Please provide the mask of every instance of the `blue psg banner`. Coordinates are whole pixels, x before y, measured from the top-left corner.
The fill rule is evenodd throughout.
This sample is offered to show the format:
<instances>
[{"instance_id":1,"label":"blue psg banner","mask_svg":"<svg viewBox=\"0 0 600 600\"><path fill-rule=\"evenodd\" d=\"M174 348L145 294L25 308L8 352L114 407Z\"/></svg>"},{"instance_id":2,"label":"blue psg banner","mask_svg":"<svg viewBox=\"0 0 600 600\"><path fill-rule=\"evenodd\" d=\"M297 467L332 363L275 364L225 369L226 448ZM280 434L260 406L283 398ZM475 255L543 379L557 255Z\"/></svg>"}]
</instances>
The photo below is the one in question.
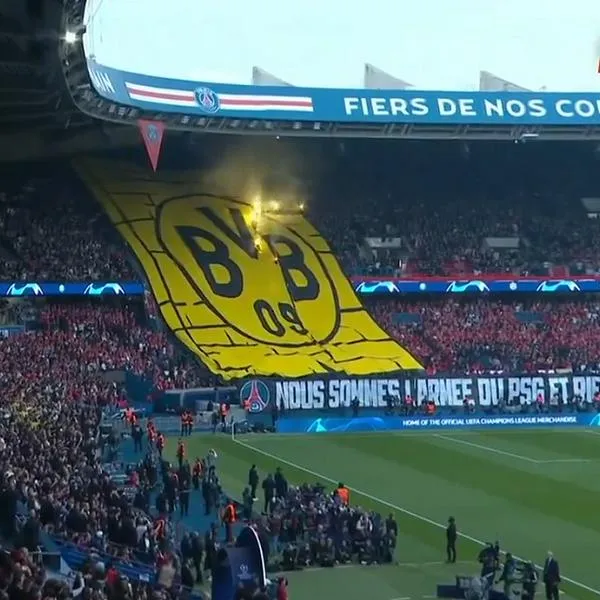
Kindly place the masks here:
<instances>
[{"instance_id":1,"label":"blue psg banner","mask_svg":"<svg viewBox=\"0 0 600 600\"><path fill-rule=\"evenodd\" d=\"M295 121L384 124L485 125L600 125L600 95L596 92L567 93L535 92L499 92L339 89L258 86L215 83L155 77L113 69L88 60L88 71L93 87L104 98L139 109L211 118L256 119L275 121Z\"/></svg>"}]
</instances>

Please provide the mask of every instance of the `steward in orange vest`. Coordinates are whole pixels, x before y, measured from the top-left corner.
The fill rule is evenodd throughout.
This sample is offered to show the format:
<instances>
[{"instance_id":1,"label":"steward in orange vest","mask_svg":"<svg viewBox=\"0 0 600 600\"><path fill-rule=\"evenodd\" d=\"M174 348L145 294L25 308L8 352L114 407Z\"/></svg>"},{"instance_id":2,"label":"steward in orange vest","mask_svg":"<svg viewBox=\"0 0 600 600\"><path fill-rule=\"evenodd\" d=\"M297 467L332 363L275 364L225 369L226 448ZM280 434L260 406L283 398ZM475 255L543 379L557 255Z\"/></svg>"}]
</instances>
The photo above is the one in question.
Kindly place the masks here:
<instances>
[{"instance_id":1,"label":"steward in orange vest","mask_svg":"<svg viewBox=\"0 0 600 600\"><path fill-rule=\"evenodd\" d=\"M233 525L237 520L237 514L236 509L234 503L229 499L228 502L224 510L222 520L225 525L226 533L226 538L228 542L233 542Z\"/></svg>"},{"instance_id":2,"label":"steward in orange vest","mask_svg":"<svg viewBox=\"0 0 600 600\"><path fill-rule=\"evenodd\" d=\"M187 411L186 418L186 435L191 436L193 431L195 418L193 413L191 411Z\"/></svg>"},{"instance_id":3,"label":"steward in orange vest","mask_svg":"<svg viewBox=\"0 0 600 600\"><path fill-rule=\"evenodd\" d=\"M342 504L346 506L349 505L350 498L350 494L349 489L345 487L343 483L339 483L338 487L336 491L337 495L339 496L342 502Z\"/></svg>"}]
</instances>

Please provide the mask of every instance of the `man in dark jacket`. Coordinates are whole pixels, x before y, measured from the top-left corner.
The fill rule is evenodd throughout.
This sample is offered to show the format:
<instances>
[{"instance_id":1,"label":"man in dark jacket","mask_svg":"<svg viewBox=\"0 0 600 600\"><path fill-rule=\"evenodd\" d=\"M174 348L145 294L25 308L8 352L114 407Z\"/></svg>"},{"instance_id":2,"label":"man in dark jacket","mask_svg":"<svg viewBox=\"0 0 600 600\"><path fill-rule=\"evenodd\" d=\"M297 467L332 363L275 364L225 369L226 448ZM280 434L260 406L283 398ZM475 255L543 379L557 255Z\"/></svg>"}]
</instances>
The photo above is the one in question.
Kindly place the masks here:
<instances>
[{"instance_id":1,"label":"man in dark jacket","mask_svg":"<svg viewBox=\"0 0 600 600\"><path fill-rule=\"evenodd\" d=\"M453 516L448 519L448 525L446 529L446 541L447 563L455 563L457 558L456 553L457 530L455 520Z\"/></svg>"},{"instance_id":2,"label":"man in dark jacket","mask_svg":"<svg viewBox=\"0 0 600 600\"><path fill-rule=\"evenodd\" d=\"M559 563L553 556L552 552L548 552L548 554L544 564L543 575L543 579L545 587L546 600L559 600L559 585L561 581Z\"/></svg>"},{"instance_id":3,"label":"man in dark jacket","mask_svg":"<svg viewBox=\"0 0 600 600\"><path fill-rule=\"evenodd\" d=\"M16 521L18 497L16 490L15 480L11 478L5 488L5 489L0 492L0 519L2 523L2 528L3 532L7 538L11 538L16 533Z\"/></svg>"},{"instance_id":4,"label":"man in dark jacket","mask_svg":"<svg viewBox=\"0 0 600 600\"><path fill-rule=\"evenodd\" d=\"M196 584L203 584L203 579L202 564L204 552L204 546L203 541L198 532L192 534L191 541L192 559L196 573Z\"/></svg>"},{"instance_id":5,"label":"man in dark jacket","mask_svg":"<svg viewBox=\"0 0 600 600\"><path fill-rule=\"evenodd\" d=\"M37 551L40 544L40 524L37 517L36 512L32 510L22 530L23 541L23 545L31 552Z\"/></svg>"},{"instance_id":6,"label":"man in dark jacket","mask_svg":"<svg viewBox=\"0 0 600 600\"><path fill-rule=\"evenodd\" d=\"M277 498L283 498L287 495L288 485L287 481L282 472L279 466L276 471L274 479L275 485L275 492Z\"/></svg>"},{"instance_id":7,"label":"man in dark jacket","mask_svg":"<svg viewBox=\"0 0 600 600\"><path fill-rule=\"evenodd\" d=\"M263 480L262 486L264 493L264 513L268 513L275 495L275 482L272 475L268 474L264 481Z\"/></svg>"},{"instance_id":8,"label":"man in dark jacket","mask_svg":"<svg viewBox=\"0 0 600 600\"><path fill-rule=\"evenodd\" d=\"M256 500L256 492L259 482L259 476L256 465L254 463L249 471L248 476L248 484L250 488L251 495L253 500Z\"/></svg>"}]
</instances>

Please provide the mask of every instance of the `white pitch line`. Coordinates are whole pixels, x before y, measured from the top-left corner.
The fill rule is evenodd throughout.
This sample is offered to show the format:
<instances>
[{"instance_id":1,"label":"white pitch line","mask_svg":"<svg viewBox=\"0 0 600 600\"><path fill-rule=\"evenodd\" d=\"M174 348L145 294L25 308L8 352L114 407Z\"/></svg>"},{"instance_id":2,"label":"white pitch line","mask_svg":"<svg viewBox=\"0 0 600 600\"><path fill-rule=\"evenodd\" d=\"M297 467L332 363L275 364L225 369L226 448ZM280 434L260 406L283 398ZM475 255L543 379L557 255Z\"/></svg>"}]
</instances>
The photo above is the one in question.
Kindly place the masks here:
<instances>
[{"instance_id":1,"label":"white pitch line","mask_svg":"<svg viewBox=\"0 0 600 600\"><path fill-rule=\"evenodd\" d=\"M337 433L333 432L311 433L304 432L300 433L269 433L269 439L288 440L292 440L305 439L309 436L314 437L343 437L362 438L372 438L381 437L382 431L370 431L368 432L345 432ZM397 437L431 437L437 435L430 430L422 429L412 429L408 430L386 431L386 435ZM539 428L534 431L541 433L557 435L573 433L589 433L600 435L600 431L590 431L579 428L570 428L552 429L550 425L549 427ZM445 431L450 431L458 433L462 436L473 437L478 437L482 432L490 430L483 428L474 428L469 430L446 428ZM512 430L506 429L502 430L502 434L518 437L527 433L531 433L531 429L525 428L523 429ZM245 438L255 438L264 437L264 435L248 433L250 434L235 434ZM198 435L213 435L209 432L199 432Z\"/></svg>"},{"instance_id":2,"label":"white pitch line","mask_svg":"<svg viewBox=\"0 0 600 600\"><path fill-rule=\"evenodd\" d=\"M432 434L432 436L437 438L487 451L489 452L514 458L535 464L571 463L585 463L594 462L595 459L587 458L575 458L553 459L532 459L532 458L491 447L486 446L458 438L456 438L442 434Z\"/></svg>"},{"instance_id":3,"label":"white pitch line","mask_svg":"<svg viewBox=\"0 0 600 600\"><path fill-rule=\"evenodd\" d=\"M528 462L532 464L540 464L541 461L517 454L505 451L468 441L440 434L433 434L433 437L455 443L497 454Z\"/></svg>"},{"instance_id":4,"label":"white pitch line","mask_svg":"<svg viewBox=\"0 0 600 600\"><path fill-rule=\"evenodd\" d=\"M598 459L586 458L567 458L563 459L552 459L536 461L540 464L567 463L585 463L594 462Z\"/></svg>"},{"instance_id":5,"label":"white pitch line","mask_svg":"<svg viewBox=\"0 0 600 600\"><path fill-rule=\"evenodd\" d=\"M434 599L432 598L437 598L437 596L421 596L421 598L423 598L427 600ZM565 592L564 592L561 590L560 589L558 593L562 596ZM410 600L410 598L408 599ZM392 600L394 600L393 598ZM417 597L418 599L418 596Z\"/></svg>"},{"instance_id":6,"label":"white pitch line","mask_svg":"<svg viewBox=\"0 0 600 600\"><path fill-rule=\"evenodd\" d=\"M331 478L293 462L241 441L234 439L233 442L247 449L309 474L322 480L337 484L338 480ZM443 530L447 529L445 525L437 522L427 517L406 509L351 486L349 486L351 490L364 497L393 509L399 512ZM591 587L581 582L567 577L563 575L562 579L571 584L594 594L600 596L600 590ZM459 532L459 536L481 546L486 546L487 543L479 539L464 533ZM535 564L536 568L543 569L541 565ZM513 555L518 560L526 560L514 555Z\"/></svg>"}]
</instances>

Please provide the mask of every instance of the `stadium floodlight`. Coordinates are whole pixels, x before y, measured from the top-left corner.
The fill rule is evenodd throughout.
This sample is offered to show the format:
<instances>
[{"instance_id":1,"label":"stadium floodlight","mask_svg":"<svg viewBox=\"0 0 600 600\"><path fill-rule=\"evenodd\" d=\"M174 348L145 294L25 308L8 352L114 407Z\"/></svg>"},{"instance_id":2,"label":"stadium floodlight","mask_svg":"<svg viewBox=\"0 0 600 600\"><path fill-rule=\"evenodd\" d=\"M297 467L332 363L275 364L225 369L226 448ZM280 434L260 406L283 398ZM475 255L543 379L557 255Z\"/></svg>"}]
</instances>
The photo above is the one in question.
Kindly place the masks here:
<instances>
[{"instance_id":1,"label":"stadium floodlight","mask_svg":"<svg viewBox=\"0 0 600 600\"><path fill-rule=\"evenodd\" d=\"M71 45L75 43L81 39L85 33L86 33L87 29L85 25L81 25L74 28L66 30L63 38L66 44Z\"/></svg>"},{"instance_id":2,"label":"stadium floodlight","mask_svg":"<svg viewBox=\"0 0 600 600\"><path fill-rule=\"evenodd\" d=\"M67 31L64 36L64 41L68 44L74 44L77 40L77 34L73 31Z\"/></svg>"}]
</instances>

